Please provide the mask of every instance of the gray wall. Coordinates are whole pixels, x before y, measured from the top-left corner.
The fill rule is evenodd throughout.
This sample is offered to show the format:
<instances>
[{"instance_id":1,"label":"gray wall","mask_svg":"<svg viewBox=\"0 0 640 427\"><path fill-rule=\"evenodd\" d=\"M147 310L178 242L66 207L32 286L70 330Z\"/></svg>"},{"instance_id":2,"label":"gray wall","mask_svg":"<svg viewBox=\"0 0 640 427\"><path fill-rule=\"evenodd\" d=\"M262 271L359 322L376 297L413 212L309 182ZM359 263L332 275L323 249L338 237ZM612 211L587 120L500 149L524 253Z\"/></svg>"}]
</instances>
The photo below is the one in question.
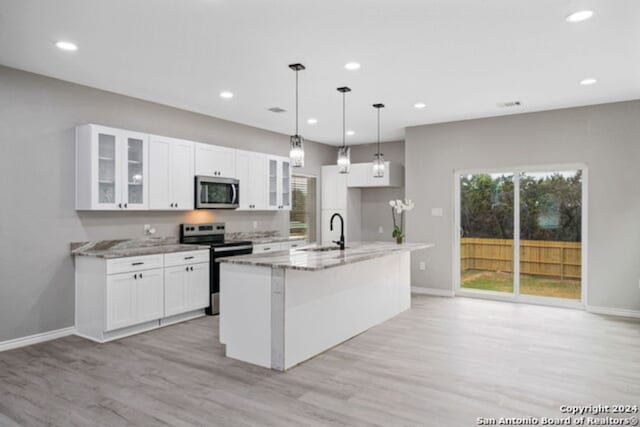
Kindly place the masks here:
<instances>
[{"instance_id":1,"label":"gray wall","mask_svg":"<svg viewBox=\"0 0 640 427\"><path fill-rule=\"evenodd\" d=\"M414 285L442 289L452 289L452 246L454 169L509 167L513 166L573 163L586 163L589 169L588 256L588 291L587 302L591 306L640 310L640 186L638 182L638 166L640 159L640 101L612 104L407 128L405 144L407 175L406 196L416 201L416 209L409 215L408 232L412 239L436 243L436 248L414 255L412 265L412 280ZM444 217L430 217L431 207L442 207L446 211ZM420 271L417 267L420 260L427 261L427 271Z\"/></svg>"},{"instance_id":2,"label":"gray wall","mask_svg":"<svg viewBox=\"0 0 640 427\"><path fill-rule=\"evenodd\" d=\"M361 200L362 204L361 225L362 234L361 237L363 241L394 241L391 235L393 227L389 200L404 199L404 187L398 188L370 188L361 190L362 197ZM381 150L386 160L404 165L405 159L404 141L395 141L381 144ZM351 158L353 163L371 162L374 154L377 150L377 144L366 144L352 147ZM378 232L381 226L383 229L382 233Z\"/></svg>"},{"instance_id":3,"label":"gray wall","mask_svg":"<svg viewBox=\"0 0 640 427\"><path fill-rule=\"evenodd\" d=\"M252 230L253 221L258 221L258 230L277 230L288 234L288 212L257 213L220 211L162 212L79 212L74 211L74 127L79 124L94 123L227 146L288 156L288 136L262 130L20 71L0 66L0 229L0 341L63 328L74 325L74 271L69 249L70 241L139 237L143 236L143 224L148 223L156 227L158 236L177 235L177 225L182 222L199 221L225 221L229 231ZM320 165L334 162L336 150L324 145L306 142L306 166L302 172L319 176Z\"/></svg>"}]
</instances>

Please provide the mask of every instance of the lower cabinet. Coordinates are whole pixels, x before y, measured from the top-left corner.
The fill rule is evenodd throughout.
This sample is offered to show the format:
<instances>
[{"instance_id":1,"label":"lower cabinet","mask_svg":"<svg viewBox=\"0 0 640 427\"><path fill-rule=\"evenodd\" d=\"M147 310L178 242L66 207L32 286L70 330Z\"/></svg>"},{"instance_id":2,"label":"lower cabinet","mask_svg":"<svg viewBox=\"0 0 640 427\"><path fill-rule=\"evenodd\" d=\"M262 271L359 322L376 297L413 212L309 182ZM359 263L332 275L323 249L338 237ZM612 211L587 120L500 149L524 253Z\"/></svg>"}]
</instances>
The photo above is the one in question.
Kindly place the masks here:
<instances>
[{"instance_id":1,"label":"lower cabinet","mask_svg":"<svg viewBox=\"0 0 640 427\"><path fill-rule=\"evenodd\" d=\"M110 331L163 317L163 303L164 299L163 278L163 269L154 269L132 273L121 273L107 276L106 293L106 330Z\"/></svg>"},{"instance_id":2,"label":"lower cabinet","mask_svg":"<svg viewBox=\"0 0 640 427\"><path fill-rule=\"evenodd\" d=\"M76 334L98 342L104 342L157 328L164 325L192 318L203 313L203 309L209 305L209 250L199 250L188 252L113 259L106 259L82 256L76 258Z\"/></svg>"},{"instance_id":3,"label":"lower cabinet","mask_svg":"<svg viewBox=\"0 0 640 427\"><path fill-rule=\"evenodd\" d=\"M257 244L253 246L253 253L260 253L280 251L294 249L302 247L307 245L306 240L291 240L293 241L275 242L273 243Z\"/></svg>"},{"instance_id":4,"label":"lower cabinet","mask_svg":"<svg viewBox=\"0 0 640 427\"><path fill-rule=\"evenodd\" d=\"M164 272L165 294L163 311L165 317L204 308L209 305L209 263L198 263L200 264L174 266L166 268Z\"/></svg>"}]
</instances>

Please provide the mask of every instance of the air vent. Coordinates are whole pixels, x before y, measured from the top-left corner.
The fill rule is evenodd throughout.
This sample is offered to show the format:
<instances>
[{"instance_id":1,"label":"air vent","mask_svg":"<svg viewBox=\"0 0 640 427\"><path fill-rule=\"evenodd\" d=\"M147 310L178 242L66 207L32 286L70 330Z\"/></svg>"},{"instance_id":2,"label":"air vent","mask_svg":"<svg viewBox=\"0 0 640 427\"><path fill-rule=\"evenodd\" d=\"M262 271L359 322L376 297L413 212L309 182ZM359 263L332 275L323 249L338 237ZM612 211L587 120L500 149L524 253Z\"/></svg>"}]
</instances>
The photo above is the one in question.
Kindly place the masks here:
<instances>
[{"instance_id":1,"label":"air vent","mask_svg":"<svg viewBox=\"0 0 640 427\"><path fill-rule=\"evenodd\" d=\"M280 107L270 107L272 108L268 108L268 112L269 111L276 113L282 113L286 112L286 110Z\"/></svg>"},{"instance_id":2,"label":"air vent","mask_svg":"<svg viewBox=\"0 0 640 427\"><path fill-rule=\"evenodd\" d=\"M504 108L517 107L521 106L521 102L519 101L511 101L507 102L501 102L497 103L497 106L501 108Z\"/></svg>"}]
</instances>

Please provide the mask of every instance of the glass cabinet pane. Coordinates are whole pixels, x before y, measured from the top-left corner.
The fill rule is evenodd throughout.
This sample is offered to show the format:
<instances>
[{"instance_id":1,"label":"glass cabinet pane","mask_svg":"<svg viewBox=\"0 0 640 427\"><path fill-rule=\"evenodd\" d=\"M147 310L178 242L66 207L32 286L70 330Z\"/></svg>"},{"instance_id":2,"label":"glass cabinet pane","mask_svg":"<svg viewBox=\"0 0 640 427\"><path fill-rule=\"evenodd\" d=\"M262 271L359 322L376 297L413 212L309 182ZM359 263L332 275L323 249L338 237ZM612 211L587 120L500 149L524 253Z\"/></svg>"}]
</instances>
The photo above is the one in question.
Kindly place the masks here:
<instances>
[{"instance_id":1,"label":"glass cabinet pane","mask_svg":"<svg viewBox=\"0 0 640 427\"><path fill-rule=\"evenodd\" d=\"M290 206L290 162L282 162L282 205L286 207Z\"/></svg>"},{"instance_id":2,"label":"glass cabinet pane","mask_svg":"<svg viewBox=\"0 0 640 427\"><path fill-rule=\"evenodd\" d=\"M269 206L274 206L274 207L278 204L277 199L277 160L269 160Z\"/></svg>"},{"instance_id":3,"label":"glass cabinet pane","mask_svg":"<svg viewBox=\"0 0 640 427\"><path fill-rule=\"evenodd\" d=\"M127 170L127 202L131 204L143 204L143 158L143 142L141 139L133 138L127 138L127 162L126 166Z\"/></svg>"},{"instance_id":4,"label":"glass cabinet pane","mask_svg":"<svg viewBox=\"0 0 640 427\"><path fill-rule=\"evenodd\" d=\"M98 134L98 183L99 187L98 200L100 204L111 204L115 203L116 193L115 171L116 167L116 139L115 135L103 134Z\"/></svg>"}]
</instances>

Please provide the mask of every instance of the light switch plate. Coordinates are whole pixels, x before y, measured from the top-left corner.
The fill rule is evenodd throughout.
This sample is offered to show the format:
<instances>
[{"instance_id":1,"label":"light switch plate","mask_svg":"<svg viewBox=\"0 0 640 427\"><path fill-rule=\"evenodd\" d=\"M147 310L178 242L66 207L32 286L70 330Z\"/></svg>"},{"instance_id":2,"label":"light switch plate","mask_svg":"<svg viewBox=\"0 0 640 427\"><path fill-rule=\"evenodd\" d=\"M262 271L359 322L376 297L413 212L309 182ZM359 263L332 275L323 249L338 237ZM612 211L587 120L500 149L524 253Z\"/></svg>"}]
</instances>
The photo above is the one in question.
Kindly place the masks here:
<instances>
[{"instance_id":1,"label":"light switch plate","mask_svg":"<svg viewBox=\"0 0 640 427\"><path fill-rule=\"evenodd\" d=\"M431 208L431 216L436 217L442 217L443 215L443 208Z\"/></svg>"},{"instance_id":2,"label":"light switch plate","mask_svg":"<svg viewBox=\"0 0 640 427\"><path fill-rule=\"evenodd\" d=\"M258 223L257 221L253 221L253 229L257 229L258 227Z\"/></svg>"},{"instance_id":3,"label":"light switch plate","mask_svg":"<svg viewBox=\"0 0 640 427\"><path fill-rule=\"evenodd\" d=\"M380 226L378 232L379 234L383 234L384 232L384 230L382 226Z\"/></svg>"},{"instance_id":4,"label":"light switch plate","mask_svg":"<svg viewBox=\"0 0 640 427\"><path fill-rule=\"evenodd\" d=\"M419 269L422 270L426 270L426 263L423 261L422 260L419 264Z\"/></svg>"}]
</instances>

